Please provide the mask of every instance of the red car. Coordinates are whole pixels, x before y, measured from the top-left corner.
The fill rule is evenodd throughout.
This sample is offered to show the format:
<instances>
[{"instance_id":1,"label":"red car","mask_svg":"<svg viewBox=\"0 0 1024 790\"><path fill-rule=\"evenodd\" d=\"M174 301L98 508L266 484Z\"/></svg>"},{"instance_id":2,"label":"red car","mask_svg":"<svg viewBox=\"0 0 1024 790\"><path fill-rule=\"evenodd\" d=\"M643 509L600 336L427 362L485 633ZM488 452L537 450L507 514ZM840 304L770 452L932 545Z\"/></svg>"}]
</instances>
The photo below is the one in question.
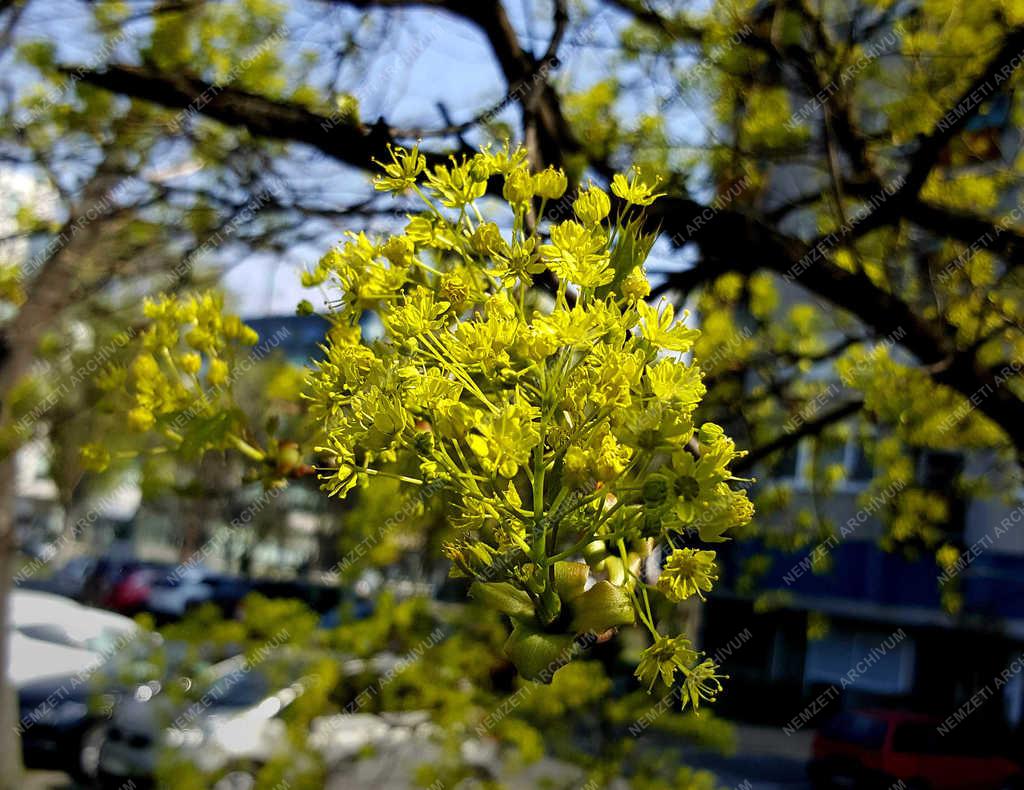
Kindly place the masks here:
<instances>
[{"instance_id":1,"label":"red car","mask_svg":"<svg viewBox=\"0 0 1024 790\"><path fill-rule=\"evenodd\" d=\"M119 566L114 574L107 581L107 585L98 602L101 606L126 615L132 616L144 610L154 583L165 577L173 570L173 566L161 563L145 562L134 562Z\"/></svg>"},{"instance_id":2,"label":"red car","mask_svg":"<svg viewBox=\"0 0 1024 790\"><path fill-rule=\"evenodd\" d=\"M966 722L942 735L939 730L940 720L916 713L879 710L856 710L842 712L825 724L814 739L812 760L807 771L815 788L871 788L899 790L1019 790L1024 787L1024 773L1021 764L1008 757L1001 737L971 730Z\"/></svg>"}]
</instances>

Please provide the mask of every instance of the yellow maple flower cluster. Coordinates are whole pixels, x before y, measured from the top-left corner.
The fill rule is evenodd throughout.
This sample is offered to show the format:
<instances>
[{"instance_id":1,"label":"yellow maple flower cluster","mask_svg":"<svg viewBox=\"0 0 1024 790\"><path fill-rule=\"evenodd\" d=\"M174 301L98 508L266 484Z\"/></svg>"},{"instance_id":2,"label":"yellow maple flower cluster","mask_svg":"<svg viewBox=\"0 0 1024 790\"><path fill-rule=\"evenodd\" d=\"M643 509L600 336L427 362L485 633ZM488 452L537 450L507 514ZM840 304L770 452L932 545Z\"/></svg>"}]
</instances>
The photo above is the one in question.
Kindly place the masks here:
<instances>
[{"instance_id":1,"label":"yellow maple flower cluster","mask_svg":"<svg viewBox=\"0 0 1024 790\"><path fill-rule=\"evenodd\" d=\"M242 438L243 427L231 396L231 385L239 359L260 340L256 332L235 315L225 311L222 295L212 292L184 294L146 300L142 310L148 323L137 337L135 355L126 366L110 366L97 376L97 383L106 393L102 407L124 415L128 428L142 439L151 438L156 444L148 449L161 451L185 449L197 455L211 449L238 449L254 460L263 460L264 454ZM86 468L101 472L112 459L108 449L96 443L82 447L81 456ZM134 456L135 449L124 452Z\"/></svg>"},{"instance_id":2,"label":"yellow maple flower cluster","mask_svg":"<svg viewBox=\"0 0 1024 790\"><path fill-rule=\"evenodd\" d=\"M591 183L570 199L574 218L546 222L546 201L566 199L567 179L560 170L530 171L524 150L506 147L431 165L419 150L394 148L375 184L378 190L416 195L425 211L409 217L403 233L377 240L352 232L303 277L307 285L329 282L339 295L324 358L309 378L307 396L324 434L318 451L333 462L321 471L324 487L340 497L375 475L394 476L429 493L443 487L459 537L446 547L455 571L475 577L472 594L511 617L514 627L505 650L525 677L544 680L571 658L581 641L640 620L655 640L637 675L684 683L683 705L713 698L718 682L714 666L680 637L667 644L655 626L648 595L660 590L674 601L709 590L714 579L714 553L701 549L671 556L657 588L638 579L639 564L655 543L687 531L705 542L722 541L727 530L750 520L753 509L728 467L741 453L717 425L694 425L694 412L705 392L700 369L685 359L699 333L680 322L670 305L649 305L644 262L655 238L644 230L644 208L660 197L638 172L612 179L609 193ZM381 336L363 336L364 316L369 310L380 317Z\"/></svg>"}]
</instances>

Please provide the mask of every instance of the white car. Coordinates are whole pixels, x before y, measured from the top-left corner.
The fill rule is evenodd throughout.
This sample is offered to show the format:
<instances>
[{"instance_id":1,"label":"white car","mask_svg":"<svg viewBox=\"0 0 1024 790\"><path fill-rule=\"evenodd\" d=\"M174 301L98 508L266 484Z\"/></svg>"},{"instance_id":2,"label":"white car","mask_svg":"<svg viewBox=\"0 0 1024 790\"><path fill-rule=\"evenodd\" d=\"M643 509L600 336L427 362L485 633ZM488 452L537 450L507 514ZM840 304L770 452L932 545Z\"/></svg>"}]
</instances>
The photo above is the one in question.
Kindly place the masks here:
<instances>
[{"instance_id":1,"label":"white car","mask_svg":"<svg viewBox=\"0 0 1024 790\"><path fill-rule=\"evenodd\" d=\"M175 703L154 684L139 687L133 699L125 699L116 707L99 756L99 778L102 786L121 787L128 781L152 780L162 749L172 749L179 759L191 762L203 771L214 772L236 763L247 764L263 762L287 747L284 724L279 715L309 688L312 676L302 677L282 687L273 685L261 667L253 666L241 655L209 667L193 687L195 694L192 703ZM301 675L301 667L296 665L296 674Z\"/></svg>"},{"instance_id":2,"label":"white car","mask_svg":"<svg viewBox=\"0 0 1024 790\"><path fill-rule=\"evenodd\" d=\"M90 708L94 674L107 668L114 656L123 653L142 633L133 621L119 615L89 608L59 596L34 591L14 590L9 600L9 654L5 672L18 693L19 715L23 760L28 767L64 770L86 781L94 776L103 734L102 714Z\"/></svg>"},{"instance_id":3,"label":"white car","mask_svg":"<svg viewBox=\"0 0 1024 790\"><path fill-rule=\"evenodd\" d=\"M10 595L8 624L11 635L11 648L7 673L16 687L23 683L57 675L86 673L98 667L136 638L141 631L131 619L112 613L87 607L63 597L41 592L16 590Z\"/></svg>"}]
</instances>

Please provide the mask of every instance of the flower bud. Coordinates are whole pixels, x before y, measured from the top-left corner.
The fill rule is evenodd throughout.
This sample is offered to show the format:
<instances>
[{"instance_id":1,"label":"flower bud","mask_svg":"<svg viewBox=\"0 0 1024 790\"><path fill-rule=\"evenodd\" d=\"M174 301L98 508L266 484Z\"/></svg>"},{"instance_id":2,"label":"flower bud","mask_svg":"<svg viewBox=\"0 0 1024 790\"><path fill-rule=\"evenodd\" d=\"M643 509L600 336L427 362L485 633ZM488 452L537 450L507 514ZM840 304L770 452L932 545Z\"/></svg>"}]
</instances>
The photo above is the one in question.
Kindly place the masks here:
<instances>
[{"instance_id":1,"label":"flower bud","mask_svg":"<svg viewBox=\"0 0 1024 790\"><path fill-rule=\"evenodd\" d=\"M484 222L477 227L470 238L470 242L474 251L478 254L484 256L492 254L494 250L499 250L507 246L504 241L499 228L494 222Z\"/></svg>"},{"instance_id":2,"label":"flower bud","mask_svg":"<svg viewBox=\"0 0 1024 790\"><path fill-rule=\"evenodd\" d=\"M510 204L522 204L529 203L534 195L534 181L525 167L515 168L507 177L503 189L503 196Z\"/></svg>"},{"instance_id":3,"label":"flower bud","mask_svg":"<svg viewBox=\"0 0 1024 790\"><path fill-rule=\"evenodd\" d=\"M602 562L607 556L607 546L603 540L595 540L587 544L584 548L582 553L588 564L597 571L596 564Z\"/></svg>"},{"instance_id":4,"label":"flower bud","mask_svg":"<svg viewBox=\"0 0 1024 790\"><path fill-rule=\"evenodd\" d=\"M493 173L493 169L484 158L476 155L470 164L469 169L469 175L475 181L487 181Z\"/></svg>"},{"instance_id":5,"label":"flower bud","mask_svg":"<svg viewBox=\"0 0 1024 790\"><path fill-rule=\"evenodd\" d=\"M145 353L140 353L134 360L132 364L132 373L137 381L150 381L160 376L160 371L159 366L156 360L151 354Z\"/></svg>"},{"instance_id":6,"label":"flower bud","mask_svg":"<svg viewBox=\"0 0 1024 790\"><path fill-rule=\"evenodd\" d=\"M144 432L150 429L155 422L155 418L151 410L140 406L132 409L128 412L127 417L129 425L132 429L138 432Z\"/></svg>"},{"instance_id":7,"label":"flower bud","mask_svg":"<svg viewBox=\"0 0 1024 790\"><path fill-rule=\"evenodd\" d=\"M625 568L621 559L615 555L611 555L606 558L604 569L608 576L608 580L612 585L621 586L624 582L626 577Z\"/></svg>"},{"instance_id":8,"label":"flower bud","mask_svg":"<svg viewBox=\"0 0 1024 790\"><path fill-rule=\"evenodd\" d=\"M611 206L610 199L604 191L598 187L592 185L587 189L580 192L573 204L573 208L577 216L585 224L591 226L599 224L609 213Z\"/></svg>"},{"instance_id":9,"label":"flower bud","mask_svg":"<svg viewBox=\"0 0 1024 790\"><path fill-rule=\"evenodd\" d=\"M221 386L228 380L228 364L222 360L214 357L210 361L207 373L207 380L211 386Z\"/></svg>"},{"instance_id":10,"label":"flower bud","mask_svg":"<svg viewBox=\"0 0 1024 790\"><path fill-rule=\"evenodd\" d=\"M563 195L567 187L567 179L564 173L560 170L549 166L543 171L534 175L532 180L535 194L539 197L550 199L558 199Z\"/></svg>"},{"instance_id":11,"label":"flower bud","mask_svg":"<svg viewBox=\"0 0 1024 790\"><path fill-rule=\"evenodd\" d=\"M413 241L406 236L392 236L381 246L381 252L387 260L396 266L403 267L411 264L415 251L415 247Z\"/></svg>"},{"instance_id":12,"label":"flower bud","mask_svg":"<svg viewBox=\"0 0 1024 790\"><path fill-rule=\"evenodd\" d=\"M720 440L724 435L724 431L722 427L714 423L709 422L702 425L699 430L698 435L699 442L702 444L713 444Z\"/></svg>"},{"instance_id":13,"label":"flower bud","mask_svg":"<svg viewBox=\"0 0 1024 790\"><path fill-rule=\"evenodd\" d=\"M178 366L186 373L192 375L198 373L201 367L201 357L198 353L192 352L188 352L179 356L178 361Z\"/></svg>"},{"instance_id":14,"label":"flower bud","mask_svg":"<svg viewBox=\"0 0 1024 790\"><path fill-rule=\"evenodd\" d=\"M554 564L555 588L561 600L566 603L570 602L578 597L584 592L587 579L589 575L589 568L587 564L583 563L562 561Z\"/></svg>"},{"instance_id":15,"label":"flower bud","mask_svg":"<svg viewBox=\"0 0 1024 790\"><path fill-rule=\"evenodd\" d=\"M279 472L286 474L299 465L302 459L298 445L294 442L285 442L280 445L277 455L277 464Z\"/></svg>"},{"instance_id":16,"label":"flower bud","mask_svg":"<svg viewBox=\"0 0 1024 790\"><path fill-rule=\"evenodd\" d=\"M650 294L651 289L649 280L641 267L636 267L623 279L620 289L622 295L632 302L644 299Z\"/></svg>"}]
</instances>

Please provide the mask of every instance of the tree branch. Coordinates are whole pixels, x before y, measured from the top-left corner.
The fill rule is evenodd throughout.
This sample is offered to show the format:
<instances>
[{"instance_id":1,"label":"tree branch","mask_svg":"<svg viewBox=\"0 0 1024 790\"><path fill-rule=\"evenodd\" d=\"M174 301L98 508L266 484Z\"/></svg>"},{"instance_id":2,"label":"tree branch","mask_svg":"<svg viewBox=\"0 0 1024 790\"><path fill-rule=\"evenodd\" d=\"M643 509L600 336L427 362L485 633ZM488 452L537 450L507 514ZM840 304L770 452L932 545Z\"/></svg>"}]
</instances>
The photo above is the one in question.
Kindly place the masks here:
<instances>
[{"instance_id":1,"label":"tree branch","mask_svg":"<svg viewBox=\"0 0 1024 790\"><path fill-rule=\"evenodd\" d=\"M347 123L339 118L318 114L296 104L271 99L236 88L218 86L188 74L168 74L152 68L123 65L109 65L102 71L65 67L60 70L67 74L77 74L85 82L115 93L150 102L191 115L201 114L227 125L244 128L256 136L310 145L340 162L365 170L374 159L387 157L387 145L396 142L390 129L382 123L372 125ZM426 154L433 164L444 162L448 156Z\"/></svg>"},{"instance_id":2,"label":"tree branch","mask_svg":"<svg viewBox=\"0 0 1024 790\"><path fill-rule=\"evenodd\" d=\"M784 432L774 439L749 451L744 457L732 463L733 471L745 471L751 469L759 462L775 453L788 449L797 444L805 437L817 435L832 424L839 422L857 413L863 408L864 403L861 399L847 403L831 411L812 420L805 421L797 428L791 431Z\"/></svg>"}]
</instances>

